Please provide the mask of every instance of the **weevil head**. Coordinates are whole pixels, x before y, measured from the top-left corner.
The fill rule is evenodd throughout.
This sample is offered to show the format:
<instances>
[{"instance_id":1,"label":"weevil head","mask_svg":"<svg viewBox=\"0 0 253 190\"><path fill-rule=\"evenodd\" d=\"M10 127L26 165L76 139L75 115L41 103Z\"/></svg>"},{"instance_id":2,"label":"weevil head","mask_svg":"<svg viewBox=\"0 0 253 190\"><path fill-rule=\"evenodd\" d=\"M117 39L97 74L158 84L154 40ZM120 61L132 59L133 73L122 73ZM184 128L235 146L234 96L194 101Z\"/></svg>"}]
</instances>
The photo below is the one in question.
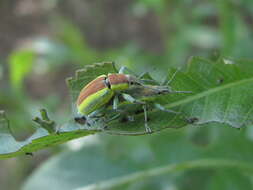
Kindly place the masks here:
<instances>
[{"instance_id":1,"label":"weevil head","mask_svg":"<svg viewBox=\"0 0 253 190\"><path fill-rule=\"evenodd\" d=\"M130 75L120 74L108 74L108 79L107 77L108 83L109 85L110 83L110 88L115 91L119 91L128 89L129 87L133 85L138 85L136 84L140 85L140 84L139 80L135 77Z\"/></svg>"},{"instance_id":2,"label":"weevil head","mask_svg":"<svg viewBox=\"0 0 253 190\"><path fill-rule=\"evenodd\" d=\"M158 94L164 94L172 92L172 90L170 86L156 86L156 91L157 89Z\"/></svg>"},{"instance_id":3,"label":"weevil head","mask_svg":"<svg viewBox=\"0 0 253 190\"><path fill-rule=\"evenodd\" d=\"M156 97L160 95L167 94L171 92L171 88L167 86L151 85L136 85L126 91L128 92L127 93L131 94L132 96L138 99L139 98L143 98L143 99L152 97Z\"/></svg>"}]
</instances>

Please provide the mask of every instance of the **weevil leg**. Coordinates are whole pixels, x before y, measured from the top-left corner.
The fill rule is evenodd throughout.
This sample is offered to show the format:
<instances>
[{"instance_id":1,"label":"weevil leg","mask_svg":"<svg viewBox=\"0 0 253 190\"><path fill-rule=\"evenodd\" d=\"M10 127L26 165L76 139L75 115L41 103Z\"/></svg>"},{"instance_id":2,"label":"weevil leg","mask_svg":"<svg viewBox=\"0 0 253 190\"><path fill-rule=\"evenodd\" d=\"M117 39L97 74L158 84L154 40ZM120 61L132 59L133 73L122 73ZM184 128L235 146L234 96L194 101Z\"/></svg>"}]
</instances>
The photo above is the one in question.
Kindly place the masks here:
<instances>
[{"instance_id":1,"label":"weevil leg","mask_svg":"<svg viewBox=\"0 0 253 190\"><path fill-rule=\"evenodd\" d=\"M157 81L151 78L144 77L146 76L144 75L148 75L149 72L146 71L142 73L136 78L141 81L141 84L146 83L144 82L151 83L157 85L161 84Z\"/></svg>"},{"instance_id":2,"label":"weevil leg","mask_svg":"<svg viewBox=\"0 0 253 190\"><path fill-rule=\"evenodd\" d=\"M103 111L105 108L106 107L103 107L95 111L90 114L89 115L88 117L93 119L94 118L99 118L104 117L106 113Z\"/></svg>"},{"instance_id":3,"label":"weevil leg","mask_svg":"<svg viewBox=\"0 0 253 190\"><path fill-rule=\"evenodd\" d=\"M86 123L84 124L88 126L88 127L92 126L92 122L90 117L88 115L87 117L83 116L82 118L86 118Z\"/></svg>"},{"instance_id":4,"label":"weevil leg","mask_svg":"<svg viewBox=\"0 0 253 190\"><path fill-rule=\"evenodd\" d=\"M147 133L152 133L152 131L150 127L149 128L148 123L147 110L146 105L143 105L144 115L144 120L145 124L143 125L145 125L145 129Z\"/></svg>"},{"instance_id":5,"label":"weevil leg","mask_svg":"<svg viewBox=\"0 0 253 190\"><path fill-rule=\"evenodd\" d=\"M126 69L126 68L127 67L123 66L119 69L118 73L121 74L123 74Z\"/></svg>"},{"instance_id":6,"label":"weevil leg","mask_svg":"<svg viewBox=\"0 0 253 190\"><path fill-rule=\"evenodd\" d=\"M162 111L170 113L179 114L181 113L179 112L175 112L177 111L170 110L162 106L161 104L156 103L154 104L155 108L156 108Z\"/></svg>"},{"instance_id":7,"label":"weevil leg","mask_svg":"<svg viewBox=\"0 0 253 190\"><path fill-rule=\"evenodd\" d=\"M119 99L118 94L116 94L113 99L113 110L117 110L118 109Z\"/></svg>"},{"instance_id":8,"label":"weevil leg","mask_svg":"<svg viewBox=\"0 0 253 190\"><path fill-rule=\"evenodd\" d=\"M122 93L122 97L127 101L131 102L132 103L141 104L145 104L145 102L135 99L135 98L128 94Z\"/></svg>"},{"instance_id":9,"label":"weevil leg","mask_svg":"<svg viewBox=\"0 0 253 190\"><path fill-rule=\"evenodd\" d=\"M167 85L169 85L174 79L176 75L180 69L179 67L174 73L171 78L166 84Z\"/></svg>"},{"instance_id":10,"label":"weevil leg","mask_svg":"<svg viewBox=\"0 0 253 190\"><path fill-rule=\"evenodd\" d=\"M138 77L138 76L135 72L128 68L124 66L122 66L119 71L118 73L120 74L124 74L126 71L135 76Z\"/></svg>"},{"instance_id":11,"label":"weevil leg","mask_svg":"<svg viewBox=\"0 0 253 190\"><path fill-rule=\"evenodd\" d=\"M140 79L145 75L149 73L146 71L142 73L138 76L138 79Z\"/></svg>"},{"instance_id":12,"label":"weevil leg","mask_svg":"<svg viewBox=\"0 0 253 190\"><path fill-rule=\"evenodd\" d=\"M112 63L113 68L117 74L119 72L117 68L116 69L116 65L114 61Z\"/></svg>"},{"instance_id":13,"label":"weevil leg","mask_svg":"<svg viewBox=\"0 0 253 190\"><path fill-rule=\"evenodd\" d=\"M119 113L115 115L109 119L105 121L107 123L119 118L121 114Z\"/></svg>"},{"instance_id":14,"label":"weevil leg","mask_svg":"<svg viewBox=\"0 0 253 190\"><path fill-rule=\"evenodd\" d=\"M192 93L192 91L171 91L171 93Z\"/></svg>"}]
</instances>

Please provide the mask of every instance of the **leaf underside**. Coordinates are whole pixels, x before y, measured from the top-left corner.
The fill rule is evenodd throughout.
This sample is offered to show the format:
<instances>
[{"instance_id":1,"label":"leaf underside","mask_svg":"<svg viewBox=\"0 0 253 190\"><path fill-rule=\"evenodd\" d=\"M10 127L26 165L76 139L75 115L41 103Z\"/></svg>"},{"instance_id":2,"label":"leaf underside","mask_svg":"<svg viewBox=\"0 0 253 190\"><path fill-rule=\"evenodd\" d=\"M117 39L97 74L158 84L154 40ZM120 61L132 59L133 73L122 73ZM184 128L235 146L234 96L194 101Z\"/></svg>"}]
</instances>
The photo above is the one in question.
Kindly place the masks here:
<instances>
[{"instance_id":1,"label":"leaf underside","mask_svg":"<svg viewBox=\"0 0 253 190\"><path fill-rule=\"evenodd\" d=\"M194 57L188 63L186 72L179 71L175 79L171 82L172 89L176 90L191 91L191 94L170 94L159 96L156 101L167 108L181 113L179 114L168 113L155 109L148 110L148 123L154 133L166 128L178 128L191 125L194 126L204 126L209 125L230 126L236 128L246 127L253 124L253 64L249 61L239 61L235 62L225 59L220 59L216 62L212 62L198 57ZM67 79L67 83L70 90L72 109L72 115L69 122L60 127L55 124L58 133L53 133L42 125L36 131L33 135L24 141L16 141L12 135L9 124L4 112L0 112L0 158L13 157L21 154L30 153L46 147L66 142L70 140L99 132L103 132L111 134L128 135L139 135L146 134L144 126L144 116L142 111L140 111L140 106L129 104L131 108L135 109L134 120L132 121L116 119L108 123L98 122L93 126L80 125L74 122L74 118L77 114L75 103L80 90L93 79L100 75L115 72L112 62L107 63L99 63L87 66L83 69L77 71L75 77ZM171 69L168 75L170 78L175 71ZM42 121L47 122L44 117Z\"/></svg>"}]
</instances>

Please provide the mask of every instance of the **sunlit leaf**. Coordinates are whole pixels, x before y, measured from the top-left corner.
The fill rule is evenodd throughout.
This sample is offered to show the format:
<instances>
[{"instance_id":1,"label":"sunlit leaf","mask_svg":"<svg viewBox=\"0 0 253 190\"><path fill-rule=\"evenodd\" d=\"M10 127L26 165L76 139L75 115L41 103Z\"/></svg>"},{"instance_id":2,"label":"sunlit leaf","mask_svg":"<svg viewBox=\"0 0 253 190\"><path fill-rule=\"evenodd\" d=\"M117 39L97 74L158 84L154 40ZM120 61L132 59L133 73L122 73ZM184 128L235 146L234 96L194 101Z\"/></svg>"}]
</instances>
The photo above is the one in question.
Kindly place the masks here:
<instances>
[{"instance_id":1,"label":"sunlit leaf","mask_svg":"<svg viewBox=\"0 0 253 190\"><path fill-rule=\"evenodd\" d=\"M155 108L148 110L148 124L154 133L167 128L177 128L184 127L188 125L197 126L229 126L237 128L252 126L253 122L253 111L252 107L253 91L252 83L253 65L251 61L235 61L227 59L220 59L216 62L212 62L204 59L195 57L190 60L188 64L185 72L179 71L176 77L171 84L173 90L191 91L193 93L181 94L172 93L155 97L154 101L159 103L169 109L179 112L178 114L164 112ZM55 121L51 121L46 114L41 113L41 119L35 118L35 122L39 123L39 127L34 135L26 140L21 142L17 142L10 133L10 129L5 115L1 113L0 134L0 141L7 145L0 148L0 157L9 157L31 152L53 145L62 143L75 138L102 131L109 134L132 135L139 135L148 134L145 129L144 124L144 116L140 105L129 103L131 102L123 102L120 106L123 110L123 116L128 116L130 111L134 119L130 120L115 119L109 122L105 122L102 120L95 122L92 126L76 124L73 118L77 115L76 106L76 99L81 89L89 82L100 75L115 72L114 65L110 63L99 63L87 66L84 69L77 71L76 76L67 80L68 85L70 90L72 109L73 114L69 118L70 122L60 126ZM144 91L130 92L135 97L140 99ZM111 110L109 106L105 114L109 114ZM169 74L170 78L175 71L171 70Z\"/></svg>"},{"instance_id":2,"label":"sunlit leaf","mask_svg":"<svg viewBox=\"0 0 253 190\"><path fill-rule=\"evenodd\" d=\"M27 50L23 50L21 51L17 51L12 53L9 58L10 70L10 76L12 84L15 88L20 88L24 79L25 76L31 71L33 62L34 62L35 58L35 53L32 51Z\"/></svg>"}]
</instances>

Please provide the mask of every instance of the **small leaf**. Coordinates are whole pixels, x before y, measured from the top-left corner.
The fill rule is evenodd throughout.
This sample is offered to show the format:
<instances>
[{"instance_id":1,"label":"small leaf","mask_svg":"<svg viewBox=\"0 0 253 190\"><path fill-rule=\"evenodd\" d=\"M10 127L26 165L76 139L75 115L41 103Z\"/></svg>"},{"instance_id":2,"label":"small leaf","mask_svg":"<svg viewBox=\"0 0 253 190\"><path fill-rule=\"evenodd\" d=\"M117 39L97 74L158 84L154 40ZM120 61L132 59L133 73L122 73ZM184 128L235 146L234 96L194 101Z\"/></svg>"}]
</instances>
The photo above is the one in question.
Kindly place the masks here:
<instances>
[{"instance_id":1,"label":"small leaf","mask_svg":"<svg viewBox=\"0 0 253 190\"><path fill-rule=\"evenodd\" d=\"M54 121L50 120L45 109L42 109L40 110L42 119L38 117L36 117L32 120L37 123L41 126L41 127L45 129L51 134L51 133L55 133L56 131L56 125Z\"/></svg>"},{"instance_id":2,"label":"small leaf","mask_svg":"<svg viewBox=\"0 0 253 190\"><path fill-rule=\"evenodd\" d=\"M92 61L97 57L97 53L90 48L89 47L83 34L79 29L79 28L74 25L69 21L66 18L62 19L61 18L57 20L56 31L57 35L64 44L68 49L71 54L73 59L78 61L81 62L86 62L88 63Z\"/></svg>"},{"instance_id":3,"label":"small leaf","mask_svg":"<svg viewBox=\"0 0 253 190\"><path fill-rule=\"evenodd\" d=\"M33 51L25 50L21 50L23 51L18 51L13 53L9 58L10 70L10 74L12 85L16 88L20 88L20 87L22 84L24 77L31 71L33 62L35 58L35 54Z\"/></svg>"}]
</instances>

